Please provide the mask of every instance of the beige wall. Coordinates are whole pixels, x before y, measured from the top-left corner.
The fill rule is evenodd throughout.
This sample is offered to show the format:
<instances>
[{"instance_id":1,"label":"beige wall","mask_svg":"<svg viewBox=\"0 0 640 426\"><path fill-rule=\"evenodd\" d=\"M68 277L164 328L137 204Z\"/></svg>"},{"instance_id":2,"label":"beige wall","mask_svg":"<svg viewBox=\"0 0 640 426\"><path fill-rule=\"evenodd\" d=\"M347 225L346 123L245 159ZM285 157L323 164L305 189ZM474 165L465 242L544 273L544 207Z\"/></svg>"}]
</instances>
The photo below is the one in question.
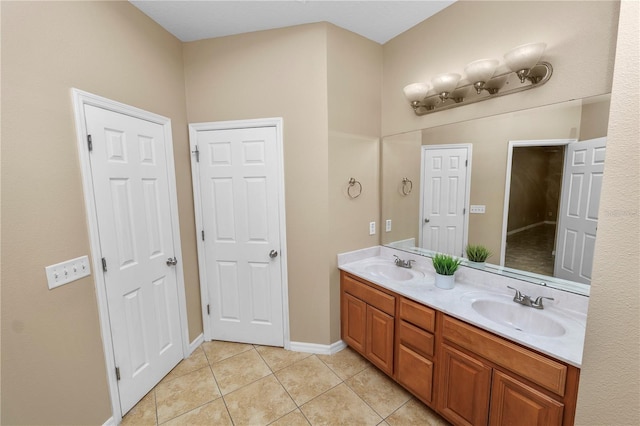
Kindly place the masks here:
<instances>
[{"instance_id":1,"label":"beige wall","mask_svg":"<svg viewBox=\"0 0 640 426\"><path fill-rule=\"evenodd\" d=\"M326 262L329 245L328 171L329 167L327 93L327 24L313 24L193 42L184 44L185 80L189 123L271 117L283 117L284 134L285 182L290 330L292 341L330 344L329 308L330 304L329 273Z\"/></svg>"},{"instance_id":2,"label":"beige wall","mask_svg":"<svg viewBox=\"0 0 640 426\"><path fill-rule=\"evenodd\" d=\"M330 343L340 341L340 299L339 272L337 268L337 253L378 245L381 228L379 210L380 202L379 181L379 157L380 113L381 109L380 88L382 81L382 46L360 36L332 25L328 25L327 41L329 138L328 188L329 192L329 247L328 256L330 296ZM352 177L359 181L362 186L362 194L352 200L346 192L348 180ZM369 224L376 221L377 229L375 235L369 236ZM302 318L292 318L292 322L305 320Z\"/></svg>"},{"instance_id":3,"label":"beige wall","mask_svg":"<svg viewBox=\"0 0 640 426\"><path fill-rule=\"evenodd\" d=\"M43 267L90 253L70 90L75 87L172 118L180 219L187 298L191 306L199 306L199 297L192 209L181 43L127 2L2 2L2 364L2 424L103 424L111 415L93 277L88 277L49 291ZM188 313L191 338L202 332L198 310Z\"/></svg>"},{"instance_id":4,"label":"beige wall","mask_svg":"<svg viewBox=\"0 0 640 426\"><path fill-rule=\"evenodd\" d=\"M584 104L582 108L580 134L579 140L588 140L607 136L608 125L610 109L610 100L602 101Z\"/></svg>"},{"instance_id":5,"label":"beige wall","mask_svg":"<svg viewBox=\"0 0 640 426\"><path fill-rule=\"evenodd\" d=\"M384 46L384 76L382 98L382 132L383 136L512 111L574 99L603 94L610 92L619 3L606 1L554 1L550 2L528 1L460 1L388 42ZM501 59L508 50L518 45L538 41L546 42L548 46L543 58L552 63L554 70L552 79L540 88L443 112L417 117L412 111L402 92L404 86L412 82L428 81L435 75L442 72L463 71L468 62L485 57Z\"/></svg>"},{"instance_id":6,"label":"beige wall","mask_svg":"<svg viewBox=\"0 0 640 426\"><path fill-rule=\"evenodd\" d=\"M638 307L640 288L640 147L638 143L638 134L640 127L640 80L636 77L640 60L640 2L624 1L621 8L619 34L616 56L616 67L613 80L606 158L592 283L576 420L577 425L640 425L640 311Z\"/></svg>"}]
</instances>

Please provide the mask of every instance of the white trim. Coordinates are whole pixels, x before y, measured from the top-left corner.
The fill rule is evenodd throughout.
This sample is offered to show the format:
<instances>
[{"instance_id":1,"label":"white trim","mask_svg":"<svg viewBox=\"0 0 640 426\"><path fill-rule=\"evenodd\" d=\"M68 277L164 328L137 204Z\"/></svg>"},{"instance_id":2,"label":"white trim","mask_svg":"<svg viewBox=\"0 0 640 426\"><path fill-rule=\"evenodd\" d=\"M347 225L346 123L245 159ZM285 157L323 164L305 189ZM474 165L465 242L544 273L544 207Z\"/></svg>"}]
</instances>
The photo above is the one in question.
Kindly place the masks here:
<instances>
[{"instance_id":1,"label":"white trim","mask_svg":"<svg viewBox=\"0 0 640 426\"><path fill-rule=\"evenodd\" d=\"M510 236L514 234L518 233L537 227L541 226L548 223L551 224L551 222L547 222L544 221L532 224L516 229L507 232L507 236Z\"/></svg>"},{"instance_id":2,"label":"white trim","mask_svg":"<svg viewBox=\"0 0 640 426\"><path fill-rule=\"evenodd\" d=\"M189 347L189 351L185 357L186 358L192 354L204 341L204 335L202 332L194 341L190 343Z\"/></svg>"},{"instance_id":3,"label":"white trim","mask_svg":"<svg viewBox=\"0 0 640 426\"><path fill-rule=\"evenodd\" d=\"M550 139L548 140L521 140L509 141L508 152L507 165L505 181L505 189L503 211L502 232L501 237L500 260L500 266L504 266L506 251L506 245L508 218L512 166L513 148L518 147L549 146L565 146L576 141L576 139Z\"/></svg>"},{"instance_id":4,"label":"white trim","mask_svg":"<svg viewBox=\"0 0 640 426\"><path fill-rule=\"evenodd\" d=\"M111 417L102 425L105 426L117 426L117 424L114 418L112 417Z\"/></svg>"},{"instance_id":5,"label":"white trim","mask_svg":"<svg viewBox=\"0 0 640 426\"><path fill-rule=\"evenodd\" d=\"M332 355L342 350L347 346L345 342L340 340L329 345L318 344L301 342L290 342L290 350L292 351L325 355Z\"/></svg>"},{"instance_id":6,"label":"white trim","mask_svg":"<svg viewBox=\"0 0 640 426\"><path fill-rule=\"evenodd\" d=\"M199 170L199 163L195 161L195 152L197 144L197 131L266 127L276 127L276 142L278 154L278 184L279 198L278 202L279 208L280 245L282 289L283 329L284 349L291 349L289 317L288 278L286 234L284 161L283 132L283 117L270 118L213 122L189 123L189 132L190 148L192 152L191 162L196 228L196 235L200 280L202 316L205 340L212 340L212 332L207 312L207 306L210 302L210 297L206 283L206 260L201 254L205 252L203 243L200 233L203 227L202 207L200 197Z\"/></svg>"},{"instance_id":7,"label":"white trim","mask_svg":"<svg viewBox=\"0 0 640 426\"><path fill-rule=\"evenodd\" d=\"M462 248L463 252L468 244L470 205L470 195L472 167L472 158L473 143L462 143L460 144L426 145L421 145L420 186L419 223L419 237L417 247L421 247L423 236L423 228L424 214L423 210L424 200L424 190L425 186L424 177L424 162L427 150L467 148L467 158L468 164L466 172L465 209L463 231L463 241Z\"/></svg>"},{"instance_id":8,"label":"white trim","mask_svg":"<svg viewBox=\"0 0 640 426\"><path fill-rule=\"evenodd\" d=\"M167 163L170 198L171 203L172 229L174 240L174 256L182 256L177 203L177 195L175 183L175 173L171 119L77 89L72 88L71 92L74 110L78 152L79 156L82 177L83 191L91 251L91 260L94 272L102 270L100 244L94 193L89 153L86 140L87 133L84 106L89 105L159 124L163 127L163 131L166 142L165 147ZM100 327L107 372L107 378L113 414L112 420L118 425L122 418L117 381L114 373L115 369L114 352L108 310L104 276L100 273L94 273ZM178 293L178 300L183 358L189 349L188 334L188 326L184 283L183 262L179 262L176 266L176 274Z\"/></svg>"}]
</instances>

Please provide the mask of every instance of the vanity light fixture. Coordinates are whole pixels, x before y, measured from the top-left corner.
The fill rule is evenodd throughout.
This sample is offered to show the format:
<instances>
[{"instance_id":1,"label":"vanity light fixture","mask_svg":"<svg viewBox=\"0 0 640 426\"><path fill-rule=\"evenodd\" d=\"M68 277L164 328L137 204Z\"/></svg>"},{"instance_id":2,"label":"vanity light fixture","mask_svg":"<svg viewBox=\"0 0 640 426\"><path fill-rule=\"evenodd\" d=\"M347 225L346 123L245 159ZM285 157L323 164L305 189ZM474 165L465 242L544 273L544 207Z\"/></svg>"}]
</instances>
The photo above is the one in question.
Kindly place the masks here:
<instances>
[{"instance_id":1,"label":"vanity light fixture","mask_svg":"<svg viewBox=\"0 0 640 426\"><path fill-rule=\"evenodd\" d=\"M504 56L505 63L501 65L498 59L479 59L468 64L464 69L466 79L457 73L447 73L439 74L432 78L431 83L416 83L410 84L403 89L404 93L416 115L424 115L436 111L448 109L534 88L542 85L550 79L553 71L551 64L540 60L546 47L546 43L531 43L516 47L507 52Z\"/></svg>"}]
</instances>

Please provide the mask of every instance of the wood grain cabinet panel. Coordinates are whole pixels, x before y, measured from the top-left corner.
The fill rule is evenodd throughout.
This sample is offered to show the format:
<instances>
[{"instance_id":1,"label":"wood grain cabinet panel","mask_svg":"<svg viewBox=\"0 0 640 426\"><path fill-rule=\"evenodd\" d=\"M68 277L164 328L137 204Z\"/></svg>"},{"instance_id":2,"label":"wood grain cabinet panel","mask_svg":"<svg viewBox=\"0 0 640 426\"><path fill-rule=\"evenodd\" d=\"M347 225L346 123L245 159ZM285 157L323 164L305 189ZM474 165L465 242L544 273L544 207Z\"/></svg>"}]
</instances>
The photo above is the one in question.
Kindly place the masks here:
<instances>
[{"instance_id":1,"label":"wood grain cabinet panel","mask_svg":"<svg viewBox=\"0 0 640 426\"><path fill-rule=\"evenodd\" d=\"M394 330L394 318L372 306L367 305L367 329L366 350L365 354L368 359L386 373L390 375L393 373L393 352Z\"/></svg>"},{"instance_id":2,"label":"wood grain cabinet panel","mask_svg":"<svg viewBox=\"0 0 640 426\"><path fill-rule=\"evenodd\" d=\"M491 367L472 357L447 345L443 345L439 362L442 373L438 393L438 410L457 425L486 425L488 420L491 379Z\"/></svg>"},{"instance_id":3,"label":"wood grain cabinet panel","mask_svg":"<svg viewBox=\"0 0 640 426\"><path fill-rule=\"evenodd\" d=\"M433 366L433 362L416 352L401 344L398 348L397 375L397 381L404 386L425 403L432 403Z\"/></svg>"},{"instance_id":4,"label":"wood grain cabinet panel","mask_svg":"<svg viewBox=\"0 0 640 426\"><path fill-rule=\"evenodd\" d=\"M418 303L412 301L401 297L399 305L399 317L404 320L432 333L434 332L435 326L435 310L432 309Z\"/></svg>"},{"instance_id":5,"label":"wood grain cabinet panel","mask_svg":"<svg viewBox=\"0 0 640 426\"><path fill-rule=\"evenodd\" d=\"M544 394L499 371L494 371L491 397L490 426L510 425L527 426L562 426L564 405Z\"/></svg>"},{"instance_id":6,"label":"wood grain cabinet panel","mask_svg":"<svg viewBox=\"0 0 640 426\"><path fill-rule=\"evenodd\" d=\"M342 293L342 316L341 320L342 334L342 338L344 342L359 352L365 355L366 347L366 309L367 305L361 300L354 297L346 293Z\"/></svg>"}]
</instances>

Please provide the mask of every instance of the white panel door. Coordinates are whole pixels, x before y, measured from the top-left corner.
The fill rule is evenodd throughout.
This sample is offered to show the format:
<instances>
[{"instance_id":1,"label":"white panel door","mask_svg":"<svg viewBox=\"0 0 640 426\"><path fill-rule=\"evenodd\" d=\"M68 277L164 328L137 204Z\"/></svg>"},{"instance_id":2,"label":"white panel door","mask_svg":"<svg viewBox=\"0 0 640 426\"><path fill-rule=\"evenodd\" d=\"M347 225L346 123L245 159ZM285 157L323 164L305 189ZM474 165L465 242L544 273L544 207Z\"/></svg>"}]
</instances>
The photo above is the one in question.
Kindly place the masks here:
<instances>
[{"instance_id":1,"label":"white panel door","mask_svg":"<svg viewBox=\"0 0 640 426\"><path fill-rule=\"evenodd\" d=\"M423 153L422 177L423 201L421 218L422 234L421 247L427 249L462 257L465 241L465 221L467 192L468 148L442 148L430 149L425 147Z\"/></svg>"},{"instance_id":2,"label":"white panel door","mask_svg":"<svg viewBox=\"0 0 640 426\"><path fill-rule=\"evenodd\" d=\"M603 174L606 144L606 137L568 144L566 149L559 217L557 248L554 269L554 276L565 279L589 284L591 280L595 242Z\"/></svg>"},{"instance_id":3,"label":"white panel door","mask_svg":"<svg viewBox=\"0 0 640 426\"><path fill-rule=\"evenodd\" d=\"M204 252L207 284L210 297L210 318L213 339L278 346L284 345L283 321L281 257L278 253L280 249L278 161L275 126L253 128L214 130L201 130L197 132L197 143L199 151L199 181L204 237Z\"/></svg>"},{"instance_id":4,"label":"white panel door","mask_svg":"<svg viewBox=\"0 0 640 426\"><path fill-rule=\"evenodd\" d=\"M168 263L168 258L175 258L172 230L172 221L170 204L164 134L161 125L85 104L86 127L92 141L90 160L96 205L101 252L105 266L104 274L115 361L119 371L118 388L122 413L126 413L176 365L183 357L179 312L176 268Z\"/></svg>"}]
</instances>

